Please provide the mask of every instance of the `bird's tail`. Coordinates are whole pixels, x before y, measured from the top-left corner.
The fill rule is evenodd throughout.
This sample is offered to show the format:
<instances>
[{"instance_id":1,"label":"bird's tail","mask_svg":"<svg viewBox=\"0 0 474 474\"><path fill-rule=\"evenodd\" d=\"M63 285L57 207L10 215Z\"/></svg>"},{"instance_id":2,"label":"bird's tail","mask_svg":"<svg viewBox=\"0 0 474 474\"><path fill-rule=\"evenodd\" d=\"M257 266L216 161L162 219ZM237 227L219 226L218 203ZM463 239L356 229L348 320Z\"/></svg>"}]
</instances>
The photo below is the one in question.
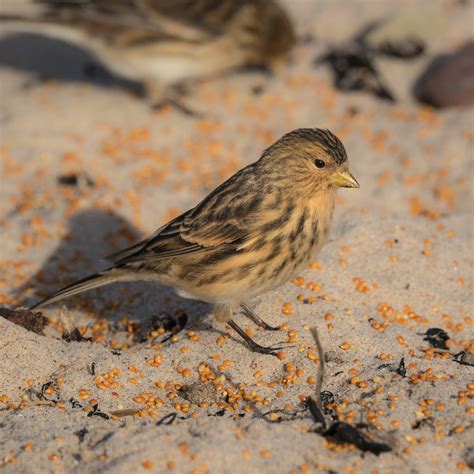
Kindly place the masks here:
<instances>
[{"instance_id":1,"label":"bird's tail","mask_svg":"<svg viewBox=\"0 0 474 474\"><path fill-rule=\"evenodd\" d=\"M106 285L113 282L126 279L125 273L122 272L113 267L98 273L94 274L69 285L62 289L48 296L31 307L30 310L35 310L39 308L77 294Z\"/></svg>"}]
</instances>

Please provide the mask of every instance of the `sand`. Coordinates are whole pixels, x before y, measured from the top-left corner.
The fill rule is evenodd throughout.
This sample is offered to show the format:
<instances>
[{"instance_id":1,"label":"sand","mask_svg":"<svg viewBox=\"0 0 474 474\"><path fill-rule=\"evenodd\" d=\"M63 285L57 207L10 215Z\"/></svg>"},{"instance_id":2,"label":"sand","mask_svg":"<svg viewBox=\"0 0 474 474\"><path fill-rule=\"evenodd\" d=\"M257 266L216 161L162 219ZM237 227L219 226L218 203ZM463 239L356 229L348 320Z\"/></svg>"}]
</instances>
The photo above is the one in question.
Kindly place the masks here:
<instances>
[{"instance_id":1,"label":"sand","mask_svg":"<svg viewBox=\"0 0 474 474\"><path fill-rule=\"evenodd\" d=\"M412 83L435 55L457 46L470 35L471 6L456 6L454 2L406 2L421 13L436 4L450 21L428 37L428 53L413 61L379 60L379 69L399 100L392 105L362 93L343 94L332 88L329 70L312 64L330 45L345 40L371 22L397 13L392 1L286 1L301 36L310 34L314 40L297 44L290 64L272 78L253 71L207 80L193 87L185 103L203 115L196 119L169 108L154 113L121 82L99 72L92 80L82 74L89 57L76 49L35 36L5 36L0 39L2 143L0 285L2 307L24 306L66 283L106 266L101 258L129 244L191 206L234 171L258 158L262 150L285 132L303 126L327 127L340 136L348 150L351 169L361 185L360 189L340 191L332 234L316 261L294 281L251 302L263 319L283 329L271 333L258 329L241 315L235 319L262 345L286 343L281 359L253 353L221 323L215 322L207 304L180 298L170 290L148 283L110 286L44 309L51 323L40 336L0 317L0 469L7 473L249 472L440 473L467 471L473 465L472 414L473 366L460 364L458 353L472 354L473 229L472 224L472 109L434 110L416 104L411 97ZM391 447L391 451L377 455L339 444L315 432L316 424L302 400L314 394L319 365L318 353L309 329L316 325L328 360L322 389L333 393L338 419L360 426L366 435ZM439 328L448 333L447 350L435 350L424 337L429 328ZM58 185L58 176L81 174L78 186ZM61 336L77 326L87 340L69 342ZM174 334L158 328L173 321L187 324ZM407 373L397 369L403 357Z\"/></svg>"}]
</instances>

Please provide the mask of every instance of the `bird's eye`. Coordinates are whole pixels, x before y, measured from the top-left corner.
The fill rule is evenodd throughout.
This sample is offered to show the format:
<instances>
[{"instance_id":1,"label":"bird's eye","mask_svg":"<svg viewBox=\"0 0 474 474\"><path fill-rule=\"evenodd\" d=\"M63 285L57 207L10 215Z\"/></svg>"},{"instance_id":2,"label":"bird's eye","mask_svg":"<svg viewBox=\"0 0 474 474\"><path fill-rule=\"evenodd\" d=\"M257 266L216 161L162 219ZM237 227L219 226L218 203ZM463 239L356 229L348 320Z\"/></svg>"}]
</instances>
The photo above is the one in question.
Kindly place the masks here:
<instances>
[{"instance_id":1,"label":"bird's eye","mask_svg":"<svg viewBox=\"0 0 474 474\"><path fill-rule=\"evenodd\" d=\"M317 159L316 159L314 163L315 163L316 167L322 169L320 168L324 168L326 164L323 160Z\"/></svg>"}]
</instances>

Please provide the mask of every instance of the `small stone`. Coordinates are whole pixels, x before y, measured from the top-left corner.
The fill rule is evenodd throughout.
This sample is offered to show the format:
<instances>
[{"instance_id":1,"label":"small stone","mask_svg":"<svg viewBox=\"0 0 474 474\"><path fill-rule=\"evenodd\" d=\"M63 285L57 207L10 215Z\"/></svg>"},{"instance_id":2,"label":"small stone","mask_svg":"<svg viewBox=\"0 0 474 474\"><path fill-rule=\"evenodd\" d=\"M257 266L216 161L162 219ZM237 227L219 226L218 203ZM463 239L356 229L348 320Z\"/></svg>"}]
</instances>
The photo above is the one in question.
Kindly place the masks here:
<instances>
[{"instance_id":1,"label":"small stone","mask_svg":"<svg viewBox=\"0 0 474 474\"><path fill-rule=\"evenodd\" d=\"M333 362L339 364L340 364L344 363L344 359L338 352L334 351L329 351L325 353L325 359L326 363Z\"/></svg>"},{"instance_id":2,"label":"small stone","mask_svg":"<svg viewBox=\"0 0 474 474\"><path fill-rule=\"evenodd\" d=\"M466 449L463 456L464 460L469 468L472 469L474 469L474 446L471 446Z\"/></svg>"},{"instance_id":3,"label":"small stone","mask_svg":"<svg viewBox=\"0 0 474 474\"><path fill-rule=\"evenodd\" d=\"M204 403L214 403L218 402L221 398L217 392L214 385L212 383L206 384L198 381L182 389L182 397L192 403L198 405Z\"/></svg>"}]
</instances>

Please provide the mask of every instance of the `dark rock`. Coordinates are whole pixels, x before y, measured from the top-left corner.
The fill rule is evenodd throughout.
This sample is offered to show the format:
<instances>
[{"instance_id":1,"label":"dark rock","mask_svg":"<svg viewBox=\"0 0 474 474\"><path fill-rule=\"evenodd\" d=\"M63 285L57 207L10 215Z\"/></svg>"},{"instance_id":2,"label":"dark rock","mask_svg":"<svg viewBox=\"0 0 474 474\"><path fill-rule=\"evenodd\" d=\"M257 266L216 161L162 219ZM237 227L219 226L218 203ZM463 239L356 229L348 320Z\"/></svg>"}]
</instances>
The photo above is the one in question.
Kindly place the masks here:
<instances>
[{"instance_id":1,"label":"dark rock","mask_svg":"<svg viewBox=\"0 0 474 474\"><path fill-rule=\"evenodd\" d=\"M470 41L453 54L439 56L435 58L415 84L415 95L420 101L438 108L453 107L459 106L464 107L474 105L474 41Z\"/></svg>"},{"instance_id":2,"label":"dark rock","mask_svg":"<svg viewBox=\"0 0 474 474\"><path fill-rule=\"evenodd\" d=\"M0 308L0 316L8 320L13 323L23 327L29 331L35 332L40 335L44 335L43 330L48 322L47 318L43 316L41 312L35 312L25 309L20 309L16 310L5 308Z\"/></svg>"}]
</instances>

